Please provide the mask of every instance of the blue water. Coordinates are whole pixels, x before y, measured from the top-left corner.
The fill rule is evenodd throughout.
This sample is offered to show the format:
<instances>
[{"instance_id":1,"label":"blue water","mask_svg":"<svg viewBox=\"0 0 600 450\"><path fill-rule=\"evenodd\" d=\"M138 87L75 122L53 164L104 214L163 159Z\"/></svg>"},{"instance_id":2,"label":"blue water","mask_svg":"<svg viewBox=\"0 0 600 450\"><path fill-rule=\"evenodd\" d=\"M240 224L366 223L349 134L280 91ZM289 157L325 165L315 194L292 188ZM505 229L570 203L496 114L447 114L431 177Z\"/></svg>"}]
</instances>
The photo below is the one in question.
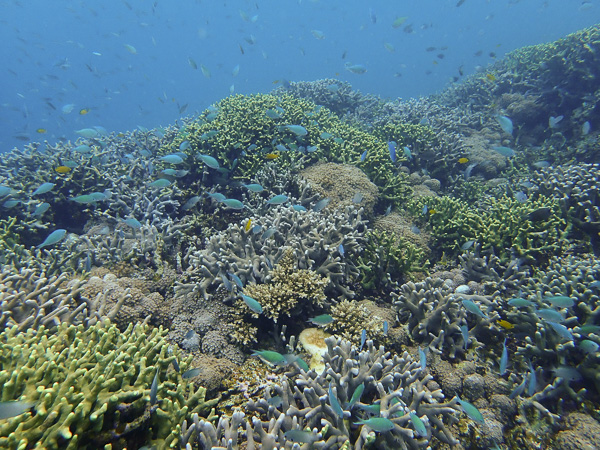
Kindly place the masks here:
<instances>
[{"instance_id":1,"label":"blue water","mask_svg":"<svg viewBox=\"0 0 600 450\"><path fill-rule=\"evenodd\" d=\"M458 0L368 1L360 0L278 0L234 1L198 0L156 1L140 0L92 2L76 1L21 0L0 2L0 33L3 68L0 73L0 152L24 145L28 140L55 142L60 139L75 139L74 129L100 125L111 131L123 131L140 126L149 128L172 123L181 116L197 112L231 93L268 92L283 81L314 80L329 77L348 81L358 90L389 98L422 96L437 92L458 76L480 70L498 58L517 47L550 41L597 22L600 11L598 1L562 0L467 0L457 8ZM345 63L365 65L367 72L359 75L345 69ZM391 26L397 17L409 17L398 29ZM62 112L63 106L73 104L71 113ZM87 115L78 114L84 107L91 109ZM231 73L239 64L239 75ZM204 75L201 65L211 72ZM37 128L48 130L38 135Z\"/></svg>"}]
</instances>

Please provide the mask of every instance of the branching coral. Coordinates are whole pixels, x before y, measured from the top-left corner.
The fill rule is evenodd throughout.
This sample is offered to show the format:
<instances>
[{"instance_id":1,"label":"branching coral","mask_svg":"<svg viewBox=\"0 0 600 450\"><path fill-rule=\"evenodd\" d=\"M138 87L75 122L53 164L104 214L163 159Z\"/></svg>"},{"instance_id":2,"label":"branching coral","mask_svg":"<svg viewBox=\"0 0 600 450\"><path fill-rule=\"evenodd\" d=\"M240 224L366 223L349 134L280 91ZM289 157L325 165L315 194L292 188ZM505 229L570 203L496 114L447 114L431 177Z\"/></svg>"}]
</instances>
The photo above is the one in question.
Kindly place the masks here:
<instances>
[{"instance_id":1,"label":"branching coral","mask_svg":"<svg viewBox=\"0 0 600 450\"><path fill-rule=\"evenodd\" d=\"M284 379L281 384L273 384L268 388L265 398L247 403L247 410L259 415L249 423L241 412L236 412L231 419L221 418L217 426L195 417L191 423L181 426L185 433L182 440L189 446L197 439L206 447L225 446L234 449L273 448L299 442L309 442L316 448L348 449L353 448L357 450L371 446L378 448L418 449L438 441L453 444L457 442L446 426L445 421L454 420L454 415L458 409L455 400L444 402L441 389L430 390L427 386L432 377L424 373L419 364L406 352L399 356L393 356L382 347L376 348L371 341L367 341L366 349L361 352L349 342L331 337L326 339L328 350L324 358L326 368L321 372L303 372L292 379ZM376 432L366 424L358 422L368 417L365 410L370 407L379 409L379 416L391 422L391 430ZM416 432L413 415L417 415L425 428L424 436ZM295 440L293 430L305 430L302 441ZM357 389L364 389L362 393L352 404L351 399Z\"/></svg>"},{"instance_id":2,"label":"branching coral","mask_svg":"<svg viewBox=\"0 0 600 450\"><path fill-rule=\"evenodd\" d=\"M409 241L394 234L383 231L370 231L365 234L365 244L363 252L358 259L362 278L361 283L365 289L375 289L390 288L402 281L412 273L425 271L427 263L424 257L424 251Z\"/></svg>"},{"instance_id":3,"label":"branching coral","mask_svg":"<svg viewBox=\"0 0 600 450\"><path fill-rule=\"evenodd\" d=\"M253 284L245 286L244 293L258 301L263 306L263 314L276 322L281 314L288 316L295 316L310 303L316 306L322 306L326 299L324 290L328 282L326 278L310 270L297 268L296 258L292 249L287 249L280 260L271 273L268 282L264 284Z\"/></svg>"},{"instance_id":4,"label":"branching coral","mask_svg":"<svg viewBox=\"0 0 600 450\"><path fill-rule=\"evenodd\" d=\"M174 360L180 358L178 352L170 353L168 345L164 338L166 331L131 325L123 334L114 326L71 326L63 323L53 332L43 327L20 334L17 327L8 328L0 334L0 352L3 360L0 365L1 395L3 401L18 399L34 404L32 411L5 421L0 429L0 445L4 448L18 448L30 445L51 449L100 448L110 444L122 446L144 443L165 446L176 445L179 438L178 424L193 413L208 414L211 406L217 401L205 401L203 388L194 388L192 383L182 381L178 373L169 369ZM157 383L156 395L151 393L151 384L156 377ZM191 358L179 362L185 371Z\"/></svg>"}]
</instances>

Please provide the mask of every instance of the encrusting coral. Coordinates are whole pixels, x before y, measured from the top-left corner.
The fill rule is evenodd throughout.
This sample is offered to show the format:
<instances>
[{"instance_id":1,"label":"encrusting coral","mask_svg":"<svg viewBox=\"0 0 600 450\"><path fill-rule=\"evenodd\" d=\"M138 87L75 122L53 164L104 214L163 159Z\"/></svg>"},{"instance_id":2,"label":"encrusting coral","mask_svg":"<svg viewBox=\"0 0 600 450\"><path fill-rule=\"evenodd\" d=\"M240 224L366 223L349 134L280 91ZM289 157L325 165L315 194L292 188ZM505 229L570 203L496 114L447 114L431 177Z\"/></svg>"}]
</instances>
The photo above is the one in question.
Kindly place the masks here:
<instances>
[{"instance_id":1,"label":"encrusting coral","mask_svg":"<svg viewBox=\"0 0 600 450\"><path fill-rule=\"evenodd\" d=\"M204 388L195 388L170 367L180 356L179 350L171 351L165 339L166 330L131 324L123 334L113 325L84 327L62 324L52 332L42 326L36 330L30 329L23 333L15 326L4 330L0 335L0 398L4 401L18 400L33 403L31 409L18 416L7 419L0 426L0 448L44 448L48 449L103 448L121 448L154 444L166 448L177 444L180 432L178 426L184 419L194 413L208 415L216 400L206 401ZM191 357L178 361L182 371L188 368ZM151 387L154 379L156 384L156 393Z\"/></svg>"}]
</instances>

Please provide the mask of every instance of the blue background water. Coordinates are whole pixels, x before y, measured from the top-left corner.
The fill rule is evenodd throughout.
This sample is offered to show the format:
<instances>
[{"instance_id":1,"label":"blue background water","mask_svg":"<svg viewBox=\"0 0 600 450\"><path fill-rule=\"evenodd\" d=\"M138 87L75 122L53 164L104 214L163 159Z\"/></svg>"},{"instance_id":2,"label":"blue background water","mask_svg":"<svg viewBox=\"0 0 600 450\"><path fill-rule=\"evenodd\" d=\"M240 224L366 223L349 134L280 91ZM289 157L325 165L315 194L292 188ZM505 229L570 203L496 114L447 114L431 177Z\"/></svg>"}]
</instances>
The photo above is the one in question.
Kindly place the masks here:
<instances>
[{"instance_id":1,"label":"blue background water","mask_svg":"<svg viewBox=\"0 0 600 450\"><path fill-rule=\"evenodd\" d=\"M426 95L440 90L462 70L465 75L489 64L504 54L518 47L550 41L597 22L600 8L596 1L564 0L467 0L457 8L457 0L370 1L358 0L262 0L250 1L182 0L72 1L25 0L0 2L0 33L3 67L0 71L0 152L24 145L24 140L76 139L75 130L100 124L110 131L124 131L140 125L149 128L174 122L177 118L200 110L231 93L268 92L283 80L314 80L327 77L343 79L362 91L390 98ZM367 73L357 75L344 69L345 63L366 65ZM396 18L407 16L406 22L398 29L391 26ZM75 104L70 114L61 110L67 104ZM311 30L322 32L324 37L318 40ZM91 108L87 115L78 114L81 108ZM210 77L203 75L202 64L210 71ZM36 134L38 128L47 128L47 134ZM135 47L136 55L127 50L126 44ZM192 57L198 68L194 69L188 60ZM384 43L392 44L394 51L385 48ZM239 64L239 75L231 73Z\"/></svg>"}]
</instances>

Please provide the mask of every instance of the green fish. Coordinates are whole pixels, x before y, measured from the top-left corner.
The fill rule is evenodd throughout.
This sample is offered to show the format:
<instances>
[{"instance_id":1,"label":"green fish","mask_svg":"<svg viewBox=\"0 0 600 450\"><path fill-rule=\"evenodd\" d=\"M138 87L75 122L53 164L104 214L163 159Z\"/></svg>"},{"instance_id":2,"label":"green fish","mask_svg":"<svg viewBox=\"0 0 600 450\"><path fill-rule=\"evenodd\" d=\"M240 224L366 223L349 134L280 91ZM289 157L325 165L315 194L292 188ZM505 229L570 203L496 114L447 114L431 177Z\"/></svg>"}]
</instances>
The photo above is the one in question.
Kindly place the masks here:
<instances>
[{"instance_id":1,"label":"green fish","mask_svg":"<svg viewBox=\"0 0 600 450\"><path fill-rule=\"evenodd\" d=\"M366 425L373 430L377 432L386 432L390 431L394 429L395 425L392 421L386 418L382 417L373 417L366 420L362 420L353 424L358 425Z\"/></svg>"},{"instance_id":2,"label":"green fish","mask_svg":"<svg viewBox=\"0 0 600 450\"><path fill-rule=\"evenodd\" d=\"M251 297L243 294L241 294L243 300L250 309L254 312L260 315L263 311L263 309L259 302Z\"/></svg>"},{"instance_id":3,"label":"green fish","mask_svg":"<svg viewBox=\"0 0 600 450\"><path fill-rule=\"evenodd\" d=\"M275 351L265 350L255 350L252 354L253 356L257 356L267 363L274 365L283 365L287 364L286 358L281 354Z\"/></svg>"},{"instance_id":4,"label":"green fish","mask_svg":"<svg viewBox=\"0 0 600 450\"><path fill-rule=\"evenodd\" d=\"M475 406L468 402L460 399L457 394L457 399L461 406L464 413L471 419L480 424L484 424L485 421L481 413Z\"/></svg>"}]
</instances>

